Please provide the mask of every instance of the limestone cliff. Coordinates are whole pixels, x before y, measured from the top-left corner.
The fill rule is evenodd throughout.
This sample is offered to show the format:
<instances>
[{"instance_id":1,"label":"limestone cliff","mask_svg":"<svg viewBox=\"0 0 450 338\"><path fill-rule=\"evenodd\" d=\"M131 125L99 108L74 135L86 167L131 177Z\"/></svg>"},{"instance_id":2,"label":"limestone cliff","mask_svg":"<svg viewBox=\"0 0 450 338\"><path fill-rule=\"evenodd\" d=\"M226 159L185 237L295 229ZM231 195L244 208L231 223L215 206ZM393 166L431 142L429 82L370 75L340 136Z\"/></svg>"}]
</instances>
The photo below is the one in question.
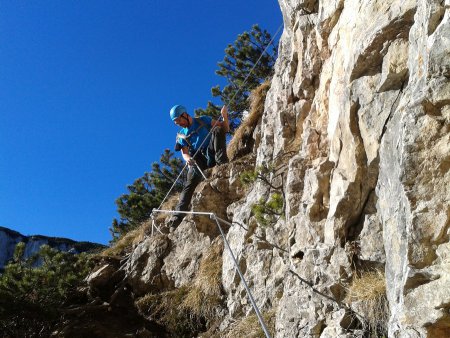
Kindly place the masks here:
<instances>
[{"instance_id":1,"label":"limestone cliff","mask_svg":"<svg viewBox=\"0 0 450 338\"><path fill-rule=\"evenodd\" d=\"M62 251L69 251L75 253L79 253L87 251L98 251L104 248L104 245L87 242L77 242L69 239L44 236L40 235L27 236L20 234L20 233L4 227L0 227L0 271L2 271L4 267L13 257L14 251L18 242L25 242L24 257L22 258L26 259L37 253L42 245L48 245L53 248Z\"/></svg>"},{"instance_id":2,"label":"limestone cliff","mask_svg":"<svg viewBox=\"0 0 450 338\"><path fill-rule=\"evenodd\" d=\"M279 55L262 115L254 131L253 153L213 170L210 178L199 186L193 201L193 210L213 212L234 224L227 230L227 238L256 301L269 322L274 337L362 337L389 333L389 337L450 337L450 246L449 241L450 131L450 0L322 0L279 0L284 20L284 29L279 46ZM199 285L204 260L210 247L220 239L216 224L202 216L188 216L173 234L152 236L148 233L129 252L122 264L105 261L89 279L92 290L109 302L113 291L120 288L131 289L142 315L151 320L158 320L158 311L145 312L145 305L154 309L161 295ZM192 329L196 336L209 329L205 336L251 336L250 323L245 334L236 334L239 320L251 314L253 310L228 252L224 250L220 256L221 269L219 299L210 312L201 312L203 327ZM375 319L367 311L368 298L351 298L354 283L374 271L378 273L386 299ZM254 205L269 200L274 193L281 195L284 201L280 216L275 212L264 226L251 210ZM243 186L238 178L244 171L267 168L265 179L257 180L249 187ZM117 275L117 270L122 271L120 281L109 278ZM207 302L207 290L199 295ZM365 291L371 291L372 285L366 282ZM182 301L179 310L188 305ZM111 293L100 293L109 288Z\"/></svg>"}]
</instances>

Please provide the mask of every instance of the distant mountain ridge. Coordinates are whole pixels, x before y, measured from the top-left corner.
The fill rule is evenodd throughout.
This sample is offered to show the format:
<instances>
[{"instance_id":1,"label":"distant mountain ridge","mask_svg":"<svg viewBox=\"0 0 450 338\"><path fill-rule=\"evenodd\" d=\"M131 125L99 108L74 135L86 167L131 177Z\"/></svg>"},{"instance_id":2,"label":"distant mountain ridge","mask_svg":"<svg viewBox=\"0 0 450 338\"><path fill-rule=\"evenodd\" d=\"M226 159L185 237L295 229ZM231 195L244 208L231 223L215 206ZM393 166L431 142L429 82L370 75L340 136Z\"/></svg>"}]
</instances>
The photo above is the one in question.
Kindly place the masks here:
<instances>
[{"instance_id":1,"label":"distant mountain ridge","mask_svg":"<svg viewBox=\"0 0 450 338\"><path fill-rule=\"evenodd\" d=\"M18 232L5 227L0 227L0 271L2 271L5 265L12 259L16 244L23 241L26 244L24 258L27 258L38 252L41 246L46 244L55 249L62 251L69 251L77 253L101 249L107 247L101 244L89 242L78 242L67 238L53 237L38 235L25 236Z\"/></svg>"}]
</instances>

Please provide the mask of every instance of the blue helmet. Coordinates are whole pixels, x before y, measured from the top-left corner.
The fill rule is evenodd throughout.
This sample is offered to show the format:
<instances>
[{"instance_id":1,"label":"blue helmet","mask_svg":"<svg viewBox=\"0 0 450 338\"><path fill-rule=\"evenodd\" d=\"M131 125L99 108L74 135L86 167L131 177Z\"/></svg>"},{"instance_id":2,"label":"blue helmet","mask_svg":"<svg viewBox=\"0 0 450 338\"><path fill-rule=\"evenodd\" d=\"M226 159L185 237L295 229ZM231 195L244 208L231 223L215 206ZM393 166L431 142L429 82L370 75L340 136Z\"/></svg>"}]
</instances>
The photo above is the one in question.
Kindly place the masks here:
<instances>
[{"instance_id":1,"label":"blue helmet","mask_svg":"<svg viewBox=\"0 0 450 338\"><path fill-rule=\"evenodd\" d=\"M170 116L172 120L173 121L183 114L183 113L187 113L187 111L185 107L181 105L176 105L172 107L170 111Z\"/></svg>"}]
</instances>

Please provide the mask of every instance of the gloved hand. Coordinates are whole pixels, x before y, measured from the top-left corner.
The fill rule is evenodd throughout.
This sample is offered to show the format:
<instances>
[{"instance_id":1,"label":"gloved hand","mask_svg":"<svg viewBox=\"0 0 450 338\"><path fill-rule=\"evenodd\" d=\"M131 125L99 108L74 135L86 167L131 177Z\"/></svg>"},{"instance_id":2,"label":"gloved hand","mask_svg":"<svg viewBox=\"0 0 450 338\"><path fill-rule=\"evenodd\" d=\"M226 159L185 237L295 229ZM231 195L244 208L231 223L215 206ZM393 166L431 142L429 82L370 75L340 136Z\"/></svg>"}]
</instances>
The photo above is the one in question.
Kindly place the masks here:
<instances>
[{"instance_id":1,"label":"gloved hand","mask_svg":"<svg viewBox=\"0 0 450 338\"><path fill-rule=\"evenodd\" d=\"M224 121L227 121L228 119L228 112L227 107L228 106L224 105L221 110L221 115Z\"/></svg>"},{"instance_id":2,"label":"gloved hand","mask_svg":"<svg viewBox=\"0 0 450 338\"><path fill-rule=\"evenodd\" d=\"M194 166L196 163L194 159L194 158L191 157L191 159L190 157L188 161L187 159L187 164L190 166Z\"/></svg>"}]
</instances>

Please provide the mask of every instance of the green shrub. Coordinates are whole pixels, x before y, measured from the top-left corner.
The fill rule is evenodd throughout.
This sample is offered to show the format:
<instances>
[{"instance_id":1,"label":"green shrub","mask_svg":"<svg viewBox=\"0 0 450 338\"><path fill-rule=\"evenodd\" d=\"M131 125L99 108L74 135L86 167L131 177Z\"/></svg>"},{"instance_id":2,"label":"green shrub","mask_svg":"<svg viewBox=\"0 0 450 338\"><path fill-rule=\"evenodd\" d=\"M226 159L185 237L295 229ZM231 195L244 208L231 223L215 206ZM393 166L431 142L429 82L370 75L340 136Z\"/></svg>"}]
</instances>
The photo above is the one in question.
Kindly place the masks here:
<instances>
[{"instance_id":1,"label":"green shrub","mask_svg":"<svg viewBox=\"0 0 450 338\"><path fill-rule=\"evenodd\" d=\"M41 331L40 336L49 333L53 325L60 317L59 309L69 298L77 287L87 275L91 267L87 253L77 255L53 249L46 245L42 246L39 253L27 259L23 259L25 244L20 242L16 247L13 259L5 268L4 272L0 277L0 330L8 336L29 336Z\"/></svg>"},{"instance_id":2,"label":"green shrub","mask_svg":"<svg viewBox=\"0 0 450 338\"><path fill-rule=\"evenodd\" d=\"M282 216L284 208L284 200L282 195L278 193L273 193L268 201L262 199L257 203L252 205L251 209L253 214L260 225L265 226L276 223L277 220Z\"/></svg>"},{"instance_id":3,"label":"green shrub","mask_svg":"<svg viewBox=\"0 0 450 338\"><path fill-rule=\"evenodd\" d=\"M249 170L250 171L245 171L240 174L240 181L242 184L247 186L255 182L258 176L258 172L257 171Z\"/></svg>"}]
</instances>

